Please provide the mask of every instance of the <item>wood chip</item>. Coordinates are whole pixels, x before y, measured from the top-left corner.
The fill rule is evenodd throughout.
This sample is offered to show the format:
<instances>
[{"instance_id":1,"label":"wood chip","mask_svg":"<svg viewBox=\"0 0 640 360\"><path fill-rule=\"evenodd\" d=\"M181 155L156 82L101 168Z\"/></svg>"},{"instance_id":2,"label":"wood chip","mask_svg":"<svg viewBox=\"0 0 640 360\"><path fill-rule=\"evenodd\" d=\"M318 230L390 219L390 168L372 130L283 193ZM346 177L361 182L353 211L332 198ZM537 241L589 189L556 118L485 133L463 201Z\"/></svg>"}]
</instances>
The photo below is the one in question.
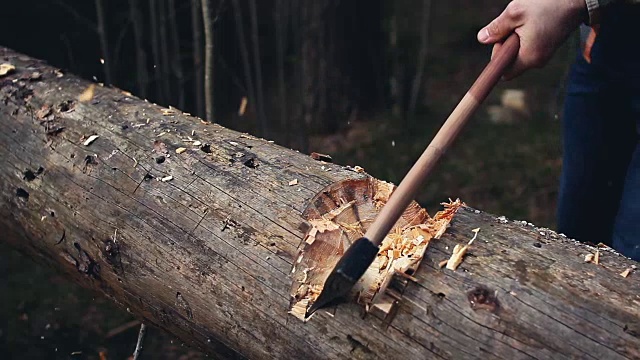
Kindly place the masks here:
<instances>
[{"instance_id":1,"label":"wood chip","mask_svg":"<svg viewBox=\"0 0 640 360\"><path fill-rule=\"evenodd\" d=\"M173 177L171 176L168 176L164 177L160 180L163 182L167 182L173 180Z\"/></svg>"},{"instance_id":2,"label":"wood chip","mask_svg":"<svg viewBox=\"0 0 640 360\"><path fill-rule=\"evenodd\" d=\"M194 141L193 144L193 146L199 146L203 144L199 141Z\"/></svg>"},{"instance_id":3,"label":"wood chip","mask_svg":"<svg viewBox=\"0 0 640 360\"><path fill-rule=\"evenodd\" d=\"M585 254L584 262L587 263L592 262L594 258L594 254L587 254L586 256Z\"/></svg>"},{"instance_id":4,"label":"wood chip","mask_svg":"<svg viewBox=\"0 0 640 360\"><path fill-rule=\"evenodd\" d=\"M472 230L475 233L473 238L464 246L456 245L453 250L453 254L447 262L446 267L447 269L455 271L460 264L461 264L463 259L466 254L468 249L473 242L476 238L480 228L477 228Z\"/></svg>"},{"instance_id":5,"label":"wood chip","mask_svg":"<svg viewBox=\"0 0 640 360\"><path fill-rule=\"evenodd\" d=\"M295 303L289 312L290 314L303 321L307 320L305 317L310 300L306 298L305 298Z\"/></svg>"},{"instance_id":6,"label":"wood chip","mask_svg":"<svg viewBox=\"0 0 640 360\"><path fill-rule=\"evenodd\" d=\"M3 63L1 64L0 65L0 76L3 76L8 74L14 71L15 70L15 66L9 63Z\"/></svg>"},{"instance_id":7,"label":"wood chip","mask_svg":"<svg viewBox=\"0 0 640 360\"><path fill-rule=\"evenodd\" d=\"M633 268L629 268L625 270L621 273L619 274L623 277L626 278L630 275L633 270Z\"/></svg>"},{"instance_id":8,"label":"wood chip","mask_svg":"<svg viewBox=\"0 0 640 360\"><path fill-rule=\"evenodd\" d=\"M187 149L183 147L179 147L181 148L178 148L174 151L178 154L180 154L186 151Z\"/></svg>"},{"instance_id":9,"label":"wood chip","mask_svg":"<svg viewBox=\"0 0 640 360\"><path fill-rule=\"evenodd\" d=\"M88 146L96 140L96 139L100 137L97 135L91 135L89 138L84 141L83 145Z\"/></svg>"},{"instance_id":10,"label":"wood chip","mask_svg":"<svg viewBox=\"0 0 640 360\"><path fill-rule=\"evenodd\" d=\"M242 97L240 105L238 112L239 117L240 116L243 116L246 110L246 107L248 102L247 97Z\"/></svg>"},{"instance_id":11,"label":"wood chip","mask_svg":"<svg viewBox=\"0 0 640 360\"><path fill-rule=\"evenodd\" d=\"M78 97L78 101L81 102L89 102L94 96L96 84L90 84Z\"/></svg>"},{"instance_id":12,"label":"wood chip","mask_svg":"<svg viewBox=\"0 0 640 360\"><path fill-rule=\"evenodd\" d=\"M597 265L599 265L599 260L600 254L598 249L595 254L593 262Z\"/></svg>"},{"instance_id":13,"label":"wood chip","mask_svg":"<svg viewBox=\"0 0 640 360\"><path fill-rule=\"evenodd\" d=\"M298 179L295 179L291 180L288 184L290 185L288 186L293 186L298 184Z\"/></svg>"},{"instance_id":14,"label":"wood chip","mask_svg":"<svg viewBox=\"0 0 640 360\"><path fill-rule=\"evenodd\" d=\"M175 115L176 113L177 112L172 109L162 109L162 115L166 116Z\"/></svg>"}]
</instances>

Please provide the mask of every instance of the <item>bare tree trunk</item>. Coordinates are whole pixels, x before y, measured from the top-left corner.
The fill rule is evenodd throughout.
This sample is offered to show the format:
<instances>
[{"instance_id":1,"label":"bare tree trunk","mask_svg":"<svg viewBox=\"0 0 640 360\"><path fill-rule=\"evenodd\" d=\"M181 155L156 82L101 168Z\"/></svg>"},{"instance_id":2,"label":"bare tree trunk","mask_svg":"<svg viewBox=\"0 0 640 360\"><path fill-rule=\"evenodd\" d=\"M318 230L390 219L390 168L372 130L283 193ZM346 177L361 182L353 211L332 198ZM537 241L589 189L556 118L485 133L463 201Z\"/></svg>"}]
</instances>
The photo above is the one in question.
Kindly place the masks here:
<instances>
[{"instance_id":1,"label":"bare tree trunk","mask_svg":"<svg viewBox=\"0 0 640 360\"><path fill-rule=\"evenodd\" d=\"M162 88L161 56L158 36L159 26L158 19L157 0L149 0L150 31L151 37L151 45L153 58L154 80L156 90L157 102L161 103L165 103L164 92Z\"/></svg>"},{"instance_id":2,"label":"bare tree trunk","mask_svg":"<svg viewBox=\"0 0 640 360\"><path fill-rule=\"evenodd\" d=\"M302 108L301 115L307 137L311 128L312 129L315 122L315 102L317 98L317 87L315 83L317 76L313 76L318 70L315 65L314 59L317 58L317 54L321 49L322 42L315 38L312 38L312 34L316 34L320 31L316 29L320 26L314 14L314 7L318 6L315 0L312 2L301 2L300 5L302 35L300 52L301 64L301 87L300 91L302 96L301 103ZM305 150L308 143L308 141L305 137ZM318 0L322 2L325 0Z\"/></svg>"},{"instance_id":3,"label":"bare tree trunk","mask_svg":"<svg viewBox=\"0 0 640 360\"><path fill-rule=\"evenodd\" d=\"M420 47L416 72L412 85L410 102L408 109L408 118L410 119L414 117L423 77L428 53L428 47L429 29L431 17L431 0L423 0L422 14L422 18L420 32Z\"/></svg>"},{"instance_id":4,"label":"bare tree trunk","mask_svg":"<svg viewBox=\"0 0 640 360\"><path fill-rule=\"evenodd\" d=\"M145 324L159 327L211 354L214 359L518 359L640 359L640 275L631 268L639 264L605 247L591 247L563 237L550 230L496 216L465 206L453 211L453 219L440 238L429 241L418 268L412 268L410 275L395 267L398 273L381 294L389 301L384 309L374 306L368 310L355 297L319 311L304 323L289 313L299 283L309 273L307 244L322 244L340 254L343 242L336 248L318 230L314 241L311 223L329 219L347 243L363 223L349 221L336 207L353 211L364 224L378 213L378 205L394 188L363 173L354 172L338 164L323 164L304 154L182 114L162 116L164 108L134 97L112 106L122 95L118 89L98 86L95 91L101 102L73 102L91 83L66 72L61 80L47 63L0 47L0 57L17 68L0 82L0 197L0 239L64 274L66 278L100 292L134 314ZM456 248L468 243L475 231L476 240L456 271L438 266ZM197 148L182 142L193 130L207 147ZM139 121L142 112L154 120L142 127L122 127ZM173 155L160 164L153 159L166 151ZM585 254L598 254L598 262L585 263ZM91 143L83 138L88 134L100 135ZM190 148L176 155L177 146ZM299 180L296 186L287 185L292 178ZM43 75L32 80L33 70ZM173 129L159 137L160 131Z\"/></svg>"},{"instance_id":5,"label":"bare tree trunk","mask_svg":"<svg viewBox=\"0 0 640 360\"><path fill-rule=\"evenodd\" d=\"M158 29L159 33L159 40L161 55L161 59L162 87L165 100L165 104L173 103L175 106L175 99L172 95L172 89L170 76L171 72L170 70L171 64L169 50L169 43L167 33L167 13L166 0L160 0L158 3L158 13L159 25Z\"/></svg>"},{"instance_id":6,"label":"bare tree trunk","mask_svg":"<svg viewBox=\"0 0 640 360\"><path fill-rule=\"evenodd\" d=\"M176 15L176 7L175 0L168 0L168 13L170 32L171 43L173 48L173 56L172 67L177 83L175 87L177 92L178 100L178 108L184 110L185 100L184 77L182 65L182 54L179 34L178 33L178 29Z\"/></svg>"},{"instance_id":7,"label":"bare tree trunk","mask_svg":"<svg viewBox=\"0 0 640 360\"><path fill-rule=\"evenodd\" d=\"M290 140L290 132L288 131L287 106L287 96L285 80L285 45L287 37L289 6L289 0L276 0L275 3L274 17L276 42L276 55L278 78L278 83L280 106L280 129L281 129L283 145L288 145Z\"/></svg>"},{"instance_id":8,"label":"bare tree trunk","mask_svg":"<svg viewBox=\"0 0 640 360\"><path fill-rule=\"evenodd\" d=\"M142 26L142 19L139 12L138 3L139 0L129 0L129 7L131 15L131 22L133 30L136 52L136 75L138 91L138 95L143 98L147 99L147 79L146 58L146 54L143 43Z\"/></svg>"},{"instance_id":9,"label":"bare tree trunk","mask_svg":"<svg viewBox=\"0 0 640 360\"><path fill-rule=\"evenodd\" d=\"M295 102L294 110L295 114L292 116L295 120L292 125L295 130L297 138L297 145L300 151L304 153L308 153L309 142L305 114L305 71L306 67L304 55L305 34L307 30L305 22L306 14L306 6L307 2L295 1L291 1L291 23L293 40L297 57L301 59L295 67L294 71L296 82L296 89L298 90L294 96Z\"/></svg>"},{"instance_id":10,"label":"bare tree trunk","mask_svg":"<svg viewBox=\"0 0 640 360\"><path fill-rule=\"evenodd\" d=\"M203 99L203 81L204 79L202 61L203 56L202 51L202 8L199 0L191 0L191 17L192 23L193 45L194 82L194 91L196 114L197 116L202 118L206 117L205 112L205 107Z\"/></svg>"},{"instance_id":11,"label":"bare tree trunk","mask_svg":"<svg viewBox=\"0 0 640 360\"><path fill-rule=\"evenodd\" d=\"M111 60L107 35L108 33L106 27L104 9L102 0L95 0L96 13L97 17L97 30L101 47L102 53L104 74L105 78L105 82L108 86L112 84L111 70L110 68L111 64Z\"/></svg>"},{"instance_id":12,"label":"bare tree trunk","mask_svg":"<svg viewBox=\"0 0 640 360\"><path fill-rule=\"evenodd\" d=\"M390 89L390 93L392 101L392 115L397 118L404 118L403 104L404 100L403 88L404 86L402 65L400 59L398 45L398 20L395 12L390 18L389 42L391 55L391 68ZM394 7L396 6L392 5L390 6Z\"/></svg>"},{"instance_id":13,"label":"bare tree trunk","mask_svg":"<svg viewBox=\"0 0 640 360\"><path fill-rule=\"evenodd\" d=\"M244 28L239 0L232 0L234 10L238 43L240 49L245 77L245 84L248 91L247 96L249 100L249 106L253 108L256 114L258 121L258 127L261 125L259 111L257 106L256 97L256 92L254 86L246 40L244 32Z\"/></svg>"},{"instance_id":14,"label":"bare tree trunk","mask_svg":"<svg viewBox=\"0 0 640 360\"><path fill-rule=\"evenodd\" d=\"M262 72L259 39L259 35L256 0L248 0L249 4L251 24L252 24L252 34L253 56L256 79L256 96L258 117L260 122L262 137L269 137L269 125L266 117L264 103L264 96L262 82Z\"/></svg>"},{"instance_id":15,"label":"bare tree trunk","mask_svg":"<svg viewBox=\"0 0 640 360\"><path fill-rule=\"evenodd\" d=\"M213 62L214 50L213 27L210 8L210 0L201 0L202 4L202 15L204 27L205 43L205 64L204 87L206 110L206 120L213 122L214 120L214 102L213 85L214 77L213 70L214 72Z\"/></svg>"}]
</instances>

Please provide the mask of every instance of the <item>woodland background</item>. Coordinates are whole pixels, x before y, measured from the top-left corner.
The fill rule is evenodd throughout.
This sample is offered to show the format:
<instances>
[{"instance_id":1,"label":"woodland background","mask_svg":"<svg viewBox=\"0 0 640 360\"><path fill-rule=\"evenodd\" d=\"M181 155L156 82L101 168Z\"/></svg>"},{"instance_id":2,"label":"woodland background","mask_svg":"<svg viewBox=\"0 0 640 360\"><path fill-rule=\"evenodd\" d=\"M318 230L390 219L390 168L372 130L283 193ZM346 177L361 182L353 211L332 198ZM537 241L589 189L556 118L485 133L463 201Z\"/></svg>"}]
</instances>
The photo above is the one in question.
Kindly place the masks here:
<instances>
[{"instance_id":1,"label":"woodland background","mask_svg":"<svg viewBox=\"0 0 640 360\"><path fill-rule=\"evenodd\" d=\"M476 42L476 32L502 11L508 1L484 0L9 0L0 4L0 45L6 46L107 86L114 86L164 106L172 106L230 128L260 136L305 153L314 151L331 155L336 163L361 167L377 178L398 183L490 58L491 49ZM423 188L418 199L432 214L449 198L460 198L475 208L553 228L560 166L560 122L565 78L577 47L576 35L559 50L549 65L512 81L500 83L469 124ZM0 352L9 358L122 359L133 353L139 324L125 311L37 265L5 246L0 244ZM145 341L145 358L195 359L204 357L168 335L151 328Z\"/></svg>"}]
</instances>

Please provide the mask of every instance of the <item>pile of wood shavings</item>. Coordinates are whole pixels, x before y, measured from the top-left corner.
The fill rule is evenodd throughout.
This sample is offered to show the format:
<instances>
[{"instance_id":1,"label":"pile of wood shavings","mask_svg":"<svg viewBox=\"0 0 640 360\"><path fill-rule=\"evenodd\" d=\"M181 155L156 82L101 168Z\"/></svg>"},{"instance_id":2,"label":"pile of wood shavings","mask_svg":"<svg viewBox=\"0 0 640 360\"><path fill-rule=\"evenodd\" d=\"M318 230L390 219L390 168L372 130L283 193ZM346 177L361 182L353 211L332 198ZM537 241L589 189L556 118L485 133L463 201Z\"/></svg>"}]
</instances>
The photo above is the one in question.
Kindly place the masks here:
<instances>
[{"instance_id":1,"label":"pile of wood shavings","mask_svg":"<svg viewBox=\"0 0 640 360\"><path fill-rule=\"evenodd\" d=\"M404 273L411 268L416 266L423 257L428 245L434 234L429 232L426 225L422 224L389 234L383 241L376 259L365 273L360 281L358 288L362 286L358 302L366 306L370 305L376 295L388 282L395 272Z\"/></svg>"},{"instance_id":2,"label":"pile of wood shavings","mask_svg":"<svg viewBox=\"0 0 640 360\"><path fill-rule=\"evenodd\" d=\"M456 212L464 204L459 199L448 203L443 203L444 209L431 218L427 216L421 223L406 224L402 227L395 227L383 241L377 257L353 289L357 294L357 302L369 310L384 301L383 295L387 286L396 273L405 274L409 272L415 273L427 249L431 239L438 239L444 234ZM307 310L314 302L320 294L324 281L339 258L349 245L348 239L357 236L364 236L365 229L357 224L345 224L335 220L346 210L354 206L354 202L349 202L326 214L320 219L310 220L311 228L305 237L306 246L312 245L318 236L331 236L344 238L344 246L330 255L334 259L323 264L322 268L306 269L302 280L294 295L295 300L292 304L289 313L301 320L306 321L305 315ZM382 191L372 198L376 208L381 209L391 192ZM309 272L315 272L313 279L307 276ZM303 255L301 254L296 263L301 264Z\"/></svg>"}]
</instances>

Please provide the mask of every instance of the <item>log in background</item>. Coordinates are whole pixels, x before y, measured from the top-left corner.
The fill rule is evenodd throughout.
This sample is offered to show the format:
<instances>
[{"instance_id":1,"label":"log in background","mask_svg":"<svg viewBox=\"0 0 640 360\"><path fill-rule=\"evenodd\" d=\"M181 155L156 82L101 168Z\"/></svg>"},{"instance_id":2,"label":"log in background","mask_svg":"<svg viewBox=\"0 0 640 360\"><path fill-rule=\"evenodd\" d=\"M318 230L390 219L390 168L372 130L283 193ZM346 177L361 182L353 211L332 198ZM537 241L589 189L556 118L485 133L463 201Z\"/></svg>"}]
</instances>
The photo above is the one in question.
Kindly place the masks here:
<instances>
[{"instance_id":1,"label":"log in background","mask_svg":"<svg viewBox=\"0 0 640 360\"><path fill-rule=\"evenodd\" d=\"M623 278L619 274L636 263L607 250L601 250L600 265L584 262L584 255L595 249L525 223L506 220L468 208L462 208L441 240L432 241L416 277L419 283L410 283L391 322L364 316L358 305L346 304L328 312L321 311L305 324L289 315L290 271L306 228L301 213L313 196L335 181L366 176L336 164L324 164L292 150L142 101L121 91L97 86L90 102L77 101L90 82L60 72L41 61L0 47L0 61L15 64L16 71L0 78L0 182L3 206L0 215L1 238L38 260L68 274L68 278L100 292L143 319L220 358L442 358L553 359L562 358L607 359L640 358L640 273ZM466 243L478 226L481 230L468 256L456 272L440 269L437 264L449 256L454 245ZM196 146L183 140L189 136L211 146ZM82 145L91 134L100 136L91 145ZM174 152L179 146L188 148L183 154ZM158 181L171 175L172 181ZM51 105L51 112L40 110Z\"/></svg>"}]
</instances>

